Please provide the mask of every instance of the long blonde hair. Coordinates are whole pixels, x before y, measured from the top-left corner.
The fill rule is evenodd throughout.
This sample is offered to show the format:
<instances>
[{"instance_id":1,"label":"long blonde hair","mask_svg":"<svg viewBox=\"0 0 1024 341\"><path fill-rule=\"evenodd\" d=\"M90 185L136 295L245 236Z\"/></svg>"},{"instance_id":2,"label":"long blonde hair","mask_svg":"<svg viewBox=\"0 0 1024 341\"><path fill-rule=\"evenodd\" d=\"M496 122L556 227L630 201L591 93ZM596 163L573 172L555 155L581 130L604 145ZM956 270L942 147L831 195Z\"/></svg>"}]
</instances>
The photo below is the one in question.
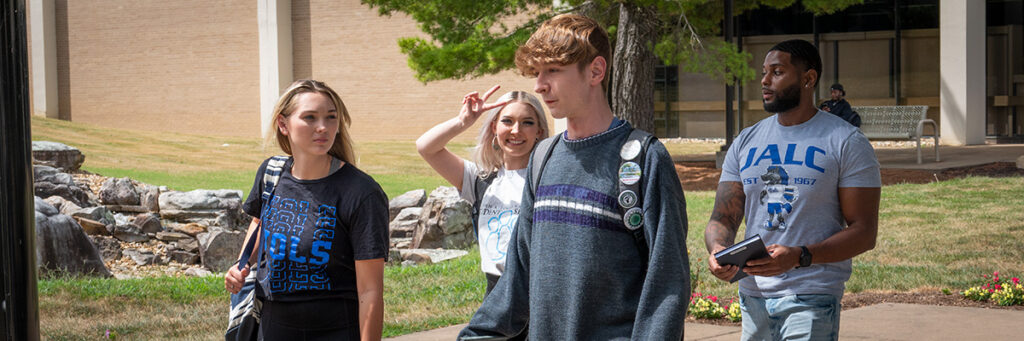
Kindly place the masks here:
<instances>
[{"instance_id":1,"label":"long blonde hair","mask_svg":"<svg viewBox=\"0 0 1024 341\"><path fill-rule=\"evenodd\" d=\"M276 133L266 136L266 140L275 140L277 144L285 154L293 155L288 137L281 132L278 126L279 120L289 117L296 109L298 105L295 100L298 95L304 93L320 93L331 99L339 115L338 126L338 132L328 154L347 163L355 165L355 157L350 136L348 130L351 120L350 116L341 98L334 90L324 83L316 80L302 79L294 82L283 93L275 105L273 118L270 122L270 129Z\"/></svg>"},{"instance_id":2,"label":"long blonde hair","mask_svg":"<svg viewBox=\"0 0 1024 341\"><path fill-rule=\"evenodd\" d=\"M507 104L490 110L487 112L479 133L477 144L473 153L473 158L478 167L480 176L484 176L504 167L503 152L500 148L496 149L492 147L494 136L494 126L500 112L511 103L523 103L529 105L533 110L540 128L539 140L547 137L550 132L545 113L540 101L534 96L526 92L520 91L511 91L500 97L496 102L508 101ZM535 141L534 148L537 141Z\"/></svg>"}]
</instances>

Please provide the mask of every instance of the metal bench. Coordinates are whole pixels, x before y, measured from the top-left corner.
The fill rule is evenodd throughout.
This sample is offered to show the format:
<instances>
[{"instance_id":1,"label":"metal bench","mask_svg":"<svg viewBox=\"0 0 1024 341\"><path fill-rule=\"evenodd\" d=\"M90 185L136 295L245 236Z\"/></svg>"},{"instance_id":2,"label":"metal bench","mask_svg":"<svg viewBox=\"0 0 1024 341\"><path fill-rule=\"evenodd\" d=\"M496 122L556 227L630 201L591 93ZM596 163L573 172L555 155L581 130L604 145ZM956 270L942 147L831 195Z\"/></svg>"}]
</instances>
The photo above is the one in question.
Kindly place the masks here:
<instances>
[{"instance_id":1,"label":"metal bench","mask_svg":"<svg viewBox=\"0 0 1024 341\"><path fill-rule=\"evenodd\" d=\"M935 162L940 161L939 154L939 132L936 122L927 118L927 112L928 106L860 106L851 108L860 115L862 122L860 129L866 137L872 140L915 140L917 145L917 163L922 164L921 140L924 124L930 124L934 130L935 154Z\"/></svg>"}]
</instances>

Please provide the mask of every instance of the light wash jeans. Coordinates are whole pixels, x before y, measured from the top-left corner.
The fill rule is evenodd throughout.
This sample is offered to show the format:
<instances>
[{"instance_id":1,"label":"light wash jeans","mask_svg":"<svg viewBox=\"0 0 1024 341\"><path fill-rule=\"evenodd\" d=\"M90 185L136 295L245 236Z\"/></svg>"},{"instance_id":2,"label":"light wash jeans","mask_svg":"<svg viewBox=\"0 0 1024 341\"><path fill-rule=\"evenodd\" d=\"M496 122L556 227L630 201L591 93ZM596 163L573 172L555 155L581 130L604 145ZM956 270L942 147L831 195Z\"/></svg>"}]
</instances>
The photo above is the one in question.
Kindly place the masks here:
<instances>
[{"instance_id":1,"label":"light wash jeans","mask_svg":"<svg viewBox=\"0 0 1024 341\"><path fill-rule=\"evenodd\" d=\"M832 295L794 295L775 298L767 298L748 296L740 293L740 301L742 316L742 340L837 340L839 331L841 304L840 299Z\"/></svg>"}]
</instances>

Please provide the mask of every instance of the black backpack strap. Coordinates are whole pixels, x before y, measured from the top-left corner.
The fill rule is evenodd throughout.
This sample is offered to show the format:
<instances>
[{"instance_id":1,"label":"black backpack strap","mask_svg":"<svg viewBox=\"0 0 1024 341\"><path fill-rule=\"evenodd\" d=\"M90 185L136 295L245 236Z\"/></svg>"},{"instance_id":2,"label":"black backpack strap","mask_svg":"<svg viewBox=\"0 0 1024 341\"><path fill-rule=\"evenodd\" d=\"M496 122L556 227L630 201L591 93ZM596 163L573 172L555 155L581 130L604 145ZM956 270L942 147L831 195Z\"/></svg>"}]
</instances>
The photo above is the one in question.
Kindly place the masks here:
<instances>
[{"instance_id":1,"label":"black backpack strap","mask_svg":"<svg viewBox=\"0 0 1024 341\"><path fill-rule=\"evenodd\" d=\"M647 149L654 138L650 133L634 128L620 149L620 166L618 172L618 182L619 194L617 199L619 206L619 210L626 228L630 231L643 258L643 269L647 268L649 249L644 235L643 204L643 195L642 190L644 175L643 166Z\"/></svg>"},{"instance_id":2,"label":"black backpack strap","mask_svg":"<svg viewBox=\"0 0 1024 341\"><path fill-rule=\"evenodd\" d=\"M474 228L473 230L475 238L479 239L479 228L478 223L483 196L486 191L496 178L498 172L492 172L482 177L477 175L471 185L475 196L472 206L472 220Z\"/></svg>"},{"instance_id":3,"label":"black backpack strap","mask_svg":"<svg viewBox=\"0 0 1024 341\"><path fill-rule=\"evenodd\" d=\"M266 209L272 199L275 188L289 158L288 156L273 156L268 162L263 175L264 188L261 194L261 198L263 202L263 209ZM247 241L243 249L243 251L238 261L238 269L242 270L247 263L254 250L258 233L262 227L262 219L260 225Z\"/></svg>"},{"instance_id":4,"label":"black backpack strap","mask_svg":"<svg viewBox=\"0 0 1024 341\"><path fill-rule=\"evenodd\" d=\"M540 177L547 160L549 159L555 145L560 138L561 134L557 134L541 141L537 144L532 152L532 157L533 162L531 170L531 188L534 198L539 187Z\"/></svg>"}]
</instances>

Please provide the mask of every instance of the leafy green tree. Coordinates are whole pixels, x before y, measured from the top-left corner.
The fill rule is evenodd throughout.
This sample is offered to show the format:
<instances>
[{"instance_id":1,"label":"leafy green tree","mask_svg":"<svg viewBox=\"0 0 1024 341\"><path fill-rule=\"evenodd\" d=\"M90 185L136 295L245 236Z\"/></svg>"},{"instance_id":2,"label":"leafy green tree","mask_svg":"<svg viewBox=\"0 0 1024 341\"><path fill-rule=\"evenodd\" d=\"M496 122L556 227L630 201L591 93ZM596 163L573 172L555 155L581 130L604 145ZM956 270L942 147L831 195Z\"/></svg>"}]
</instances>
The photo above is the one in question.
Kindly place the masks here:
<instances>
[{"instance_id":1,"label":"leafy green tree","mask_svg":"<svg viewBox=\"0 0 1024 341\"><path fill-rule=\"evenodd\" d=\"M755 71L749 67L751 55L720 39L725 4L720 0L401 0L360 0L364 4L378 9L379 14L389 16L396 12L408 14L430 38L406 37L398 40L401 51L409 56L408 63L420 81L472 78L495 73L514 67L513 57L516 50L542 22L555 15L570 12L582 13L601 22L608 30L614 46L609 94L615 115L630 121L636 128L653 131L654 95L654 66L657 60L669 65L678 65L681 71L704 73L729 85L736 79L746 81L755 78ZM801 0L800 4L815 15L830 14L855 4L861 4L864 0ZM793 6L798 0L734 0L734 15L763 6L782 8Z\"/></svg>"}]
</instances>

